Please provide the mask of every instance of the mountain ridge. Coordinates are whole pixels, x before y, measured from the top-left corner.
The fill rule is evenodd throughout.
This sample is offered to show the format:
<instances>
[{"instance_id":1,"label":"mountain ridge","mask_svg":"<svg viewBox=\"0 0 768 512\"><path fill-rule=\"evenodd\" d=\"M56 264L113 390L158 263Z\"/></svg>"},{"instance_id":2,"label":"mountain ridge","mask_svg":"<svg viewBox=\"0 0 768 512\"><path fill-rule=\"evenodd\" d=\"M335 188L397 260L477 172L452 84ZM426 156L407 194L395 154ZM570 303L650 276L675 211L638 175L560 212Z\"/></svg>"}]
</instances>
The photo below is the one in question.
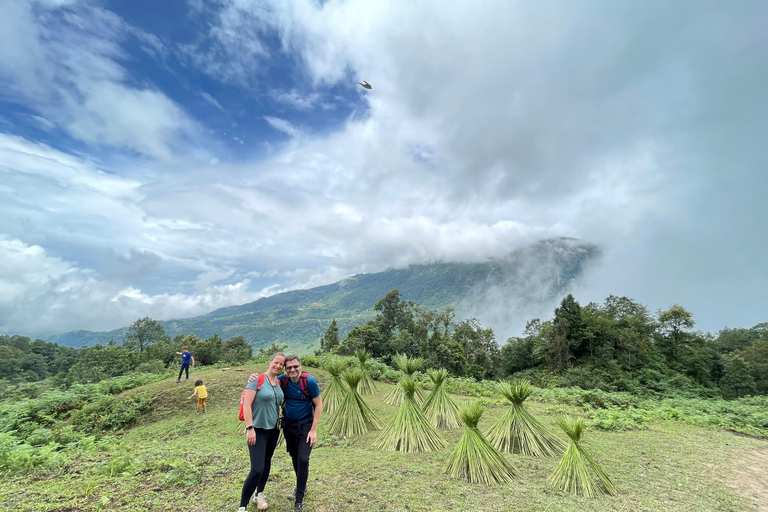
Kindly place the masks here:
<instances>
[{"instance_id":1,"label":"mountain ridge","mask_svg":"<svg viewBox=\"0 0 768 512\"><path fill-rule=\"evenodd\" d=\"M353 327L374 318L373 306L390 290L397 288L403 299L412 301L427 309L455 308L457 316L481 316L497 307L501 318L515 313L515 303L535 303L553 299L567 290L573 281L581 276L586 266L595 262L600 254L599 246L572 238L543 240L513 252L505 257L480 263L444 262L411 265L403 269L389 269L382 272L350 276L335 283L308 289L287 291L244 304L225 307L191 318L160 321L169 336L193 333L203 339L219 333L224 339L241 334L255 349L275 343L285 343L297 350L314 348L332 319L336 319L342 336ZM104 344L111 340L120 341L128 326L109 331L94 331L80 330L42 337L46 341L77 347Z\"/></svg>"}]
</instances>

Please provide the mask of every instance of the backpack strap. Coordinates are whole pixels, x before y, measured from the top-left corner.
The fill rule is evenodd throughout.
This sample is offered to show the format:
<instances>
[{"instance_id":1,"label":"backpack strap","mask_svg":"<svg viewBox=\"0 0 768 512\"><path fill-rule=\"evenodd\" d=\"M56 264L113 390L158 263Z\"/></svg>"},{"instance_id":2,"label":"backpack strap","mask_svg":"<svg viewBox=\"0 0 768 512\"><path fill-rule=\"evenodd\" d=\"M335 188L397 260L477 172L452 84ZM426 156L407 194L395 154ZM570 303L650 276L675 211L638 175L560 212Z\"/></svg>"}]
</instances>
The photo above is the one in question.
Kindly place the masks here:
<instances>
[{"instance_id":1,"label":"backpack strap","mask_svg":"<svg viewBox=\"0 0 768 512\"><path fill-rule=\"evenodd\" d=\"M300 373L299 381L300 387L302 391L302 400L307 399L311 397L308 385L308 380L309 374L305 372ZM286 386L289 379L289 377L285 374L278 377L278 380L283 391L285 391Z\"/></svg>"},{"instance_id":2,"label":"backpack strap","mask_svg":"<svg viewBox=\"0 0 768 512\"><path fill-rule=\"evenodd\" d=\"M310 392L308 386L308 380L309 374L305 372L302 372L300 376L299 383L300 381L300 386L303 392L303 398L309 398L310 396Z\"/></svg>"},{"instance_id":3,"label":"backpack strap","mask_svg":"<svg viewBox=\"0 0 768 512\"><path fill-rule=\"evenodd\" d=\"M265 374L261 373L258 375L257 382L257 391L261 389L262 386L265 379Z\"/></svg>"}]
</instances>

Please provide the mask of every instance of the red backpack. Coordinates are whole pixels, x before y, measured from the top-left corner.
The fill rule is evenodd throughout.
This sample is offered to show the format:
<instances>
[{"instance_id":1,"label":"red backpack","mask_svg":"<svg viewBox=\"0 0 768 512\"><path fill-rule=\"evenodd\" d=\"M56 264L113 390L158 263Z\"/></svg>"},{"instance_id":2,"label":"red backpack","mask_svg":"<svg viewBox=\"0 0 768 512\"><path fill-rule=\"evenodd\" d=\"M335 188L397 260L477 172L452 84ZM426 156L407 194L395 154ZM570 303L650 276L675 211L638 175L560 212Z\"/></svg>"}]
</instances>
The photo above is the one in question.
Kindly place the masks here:
<instances>
[{"instance_id":1,"label":"red backpack","mask_svg":"<svg viewBox=\"0 0 768 512\"><path fill-rule=\"evenodd\" d=\"M310 392L308 386L308 380L309 374L306 372L302 372L299 378L299 382L301 389L303 393L302 400L306 399L311 397ZM288 374L284 374L282 379L278 376L278 380L282 390L285 391L286 386L289 379Z\"/></svg>"},{"instance_id":2,"label":"red backpack","mask_svg":"<svg viewBox=\"0 0 768 512\"><path fill-rule=\"evenodd\" d=\"M239 421L245 421L243 405L246 390L243 390L240 400L239 411ZM257 393L260 389L265 379L265 375L262 373L258 375L257 382Z\"/></svg>"}]
</instances>

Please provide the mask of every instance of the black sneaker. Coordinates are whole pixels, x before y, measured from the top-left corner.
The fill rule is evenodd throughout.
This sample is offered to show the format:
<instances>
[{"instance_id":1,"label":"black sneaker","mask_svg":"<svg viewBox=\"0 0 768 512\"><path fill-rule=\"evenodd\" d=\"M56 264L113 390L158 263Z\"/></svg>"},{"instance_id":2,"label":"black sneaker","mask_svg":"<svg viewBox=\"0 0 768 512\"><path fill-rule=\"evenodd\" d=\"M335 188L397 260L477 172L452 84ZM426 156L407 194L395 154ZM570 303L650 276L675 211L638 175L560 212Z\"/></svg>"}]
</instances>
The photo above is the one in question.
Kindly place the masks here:
<instances>
[{"instance_id":1,"label":"black sneaker","mask_svg":"<svg viewBox=\"0 0 768 512\"><path fill-rule=\"evenodd\" d=\"M294 505L293 512L304 512L305 510L303 504L304 503L297 503Z\"/></svg>"}]
</instances>

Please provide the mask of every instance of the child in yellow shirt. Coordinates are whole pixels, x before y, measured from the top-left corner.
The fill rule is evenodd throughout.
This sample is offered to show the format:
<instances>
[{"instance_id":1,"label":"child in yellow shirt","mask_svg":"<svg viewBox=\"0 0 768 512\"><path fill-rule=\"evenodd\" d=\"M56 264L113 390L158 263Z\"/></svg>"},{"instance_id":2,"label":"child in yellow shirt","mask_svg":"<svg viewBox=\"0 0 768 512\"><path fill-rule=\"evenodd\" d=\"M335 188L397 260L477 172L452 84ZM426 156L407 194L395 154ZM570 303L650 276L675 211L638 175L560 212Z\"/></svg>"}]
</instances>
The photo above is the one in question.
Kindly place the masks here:
<instances>
[{"instance_id":1,"label":"child in yellow shirt","mask_svg":"<svg viewBox=\"0 0 768 512\"><path fill-rule=\"evenodd\" d=\"M201 404L204 413L207 411L206 406L206 399L208 395L206 388L203 384L203 381L198 379L195 383L194 393L189 397L190 399L196 395L198 396L197 409L196 415L197 413L199 416Z\"/></svg>"}]
</instances>

